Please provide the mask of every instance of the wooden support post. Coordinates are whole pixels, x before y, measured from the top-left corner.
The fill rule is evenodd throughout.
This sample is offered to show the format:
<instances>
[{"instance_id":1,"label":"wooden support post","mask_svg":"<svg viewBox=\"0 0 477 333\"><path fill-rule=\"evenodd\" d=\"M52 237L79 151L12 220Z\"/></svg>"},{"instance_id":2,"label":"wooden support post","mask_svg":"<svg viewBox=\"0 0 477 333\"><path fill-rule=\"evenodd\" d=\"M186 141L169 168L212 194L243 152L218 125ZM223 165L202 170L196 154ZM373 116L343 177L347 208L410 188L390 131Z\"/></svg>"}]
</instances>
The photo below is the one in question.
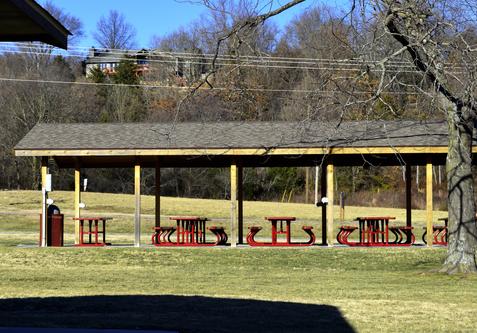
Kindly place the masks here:
<instances>
[{"instance_id":1,"label":"wooden support post","mask_svg":"<svg viewBox=\"0 0 477 333\"><path fill-rule=\"evenodd\" d=\"M407 164L405 167L405 187L406 203L405 201L406 207L406 226L410 227L412 224L412 180L411 165Z\"/></svg>"},{"instance_id":2,"label":"wooden support post","mask_svg":"<svg viewBox=\"0 0 477 333\"><path fill-rule=\"evenodd\" d=\"M155 224L156 228L161 226L160 215L161 211L160 200L160 190L161 172L160 165L158 161L156 161L155 174Z\"/></svg>"},{"instance_id":3,"label":"wooden support post","mask_svg":"<svg viewBox=\"0 0 477 333\"><path fill-rule=\"evenodd\" d=\"M237 232L238 210L237 196L238 184L238 171L237 164L231 164L230 173L230 182L231 188L230 192L231 208L231 216L230 233L231 237L230 238L230 242L232 247L236 247L237 243Z\"/></svg>"},{"instance_id":4,"label":"wooden support post","mask_svg":"<svg viewBox=\"0 0 477 333\"><path fill-rule=\"evenodd\" d=\"M134 182L135 204L135 224L134 231L135 237L134 244L135 248L140 246L141 236L141 167L137 162L134 168Z\"/></svg>"},{"instance_id":5,"label":"wooden support post","mask_svg":"<svg viewBox=\"0 0 477 333\"><path fill-rule=\"evenodd\" d=\"M75 185L74 190L74 217L76 218L80 218L81 216L80 206L81 198L81 171L80 164L78 161L75 163L74 178ZM76 220L74 224L75 228L75 244L79 244L80 222Z\"/></svg>"},{"instance_id":6,"label":"wooden support post","mask_svg":"<svg viewBox=\"0 0 477 333\"><path fill-rule=\"evenodd\" d=\"M344 223L345 215L345 194L344 192L340 192L339 194L339 198L340 216L340 222L343 223Z\"/></svg>"},{"instance_id":7,"label":"wooden support post","mask_svg":"<svg viewBox=\"0 0 477 333\"><path fill-rule=\"evenodd\" d=\"M319 168L317 165L315 168L314 186L314 204L315 204L319 201L318 194L318 190L319 180L318 182L319 176Z\"/></svg>"},{"instance_id":8,"label":"wooden support post","mask_svg":"<svg viewBox=\"0 0 477 333\"><path fill-rule=\"evenodd\" d=\"M322 245L327 245L327 207L328 206L325 205L321 206L322 210ZM322 198L327 196L327 190L326 171L326 167L324 164L321 168L321 196ZM321 202L321 198L317 200Z\"/></svg>"},{"instance_id":9,"label":"wooden support post","mask_svg":"<svg viewBox=\"0 0 477 333\"><path fill-rule=\"evenodd\" d=\"M310 169L309 167L305 167L305 204L308 204L309 202L309 187Z\"/></svg>"},{"instance_id":10,"label":"wooden support post","mask_svg":"<svg viewBox=\"0 0 477 333\"><path fill-rule=\"evenodd\" d=\"M327 211L327 243L329 246L333 246L334 236L334 179L334 165L330 163L327 166L327 196L328 200Z\"/></svg>"},{"instance_id":11,"label":"wooden support post","mask_svg":"<svg viewBox=\"0 0 477 333\"><path fill-rule=\"evenodd\" d=\"M237 205L238 211L237 213L238 217L238 242L239 244L243 244L243 194L243 167L239 166L238 167L237 171L238 189L238 194L237 192L238 198L238 207Z\"/></svg>"},{"instance_id":12,"label":"wooden support post","mask_svg":"<svg viewBox=\"0 0 477 333\"><path fill-rule=\"evenodd\" d=\"M46 201L48 195L46 191L46 186L48 170L48 157L41 157L41 180L42 202L42 211L41 230L40 235L41 233L40 246L45 248L47 245L47 205Z\"/></svg>"},{"instance_id":13,"label":"wooden support post","mask_svg":"<svg viewBox=\"0 0 477 333\"><path fill-rule=\"evenodd\" d=\"M427 238L427 245L428 247L432 246L433 240L433 201L433 171L432 164L429 160L426 166L426 216Z\"/></svg>"}]
</instances>

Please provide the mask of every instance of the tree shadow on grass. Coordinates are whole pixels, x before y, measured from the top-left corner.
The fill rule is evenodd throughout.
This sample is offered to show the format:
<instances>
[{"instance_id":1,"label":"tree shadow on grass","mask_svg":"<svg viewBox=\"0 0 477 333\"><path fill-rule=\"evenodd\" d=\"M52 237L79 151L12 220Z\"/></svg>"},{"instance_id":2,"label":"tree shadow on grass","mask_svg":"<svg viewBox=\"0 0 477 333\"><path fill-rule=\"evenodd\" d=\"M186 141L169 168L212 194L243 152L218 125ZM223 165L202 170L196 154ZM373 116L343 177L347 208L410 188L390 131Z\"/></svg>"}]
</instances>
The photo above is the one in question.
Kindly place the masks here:
<instances>
[{"instance_id":1,"label":"tree shadow on grass","mask_svg":"<svg viewBox=\"0 0 477 333\"><path fill-rule=\"evenodd\" d=\"M323 305L238 299L215 298L209 297L164 295L166 296L101 296L0 299L0 326L7 327L87 328L132 329L158 329L182 332L326 332L354 332L353 328L343 317L336 307Z\"/></svg>"}]
</instances>

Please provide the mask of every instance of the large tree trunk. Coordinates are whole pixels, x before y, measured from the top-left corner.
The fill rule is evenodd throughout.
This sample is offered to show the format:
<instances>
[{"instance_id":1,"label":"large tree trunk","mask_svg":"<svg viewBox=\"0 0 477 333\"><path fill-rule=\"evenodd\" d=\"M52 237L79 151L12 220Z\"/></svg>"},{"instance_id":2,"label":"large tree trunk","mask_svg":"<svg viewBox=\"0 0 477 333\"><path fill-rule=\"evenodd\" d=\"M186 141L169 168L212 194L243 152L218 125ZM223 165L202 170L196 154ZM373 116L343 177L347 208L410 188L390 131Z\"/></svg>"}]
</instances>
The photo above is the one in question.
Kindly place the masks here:
<instances>
[{"instance_id":1,"label":"large tree trunk","mask_svg":"<svg viewBox=\"0 0 477 333\"><path fill-rule=\"evenodd\" d=\"M467 108L461 108L456 107L448 109L449 141L449 148L446 167L448 186L448 200L449 234L448 253L442 270L447 273L470 272L477 272L476 258L477 232L476 215L476 209L474 199L474 188L472 172L472 137L474 125Z\"/></svg>"}]
</instances>

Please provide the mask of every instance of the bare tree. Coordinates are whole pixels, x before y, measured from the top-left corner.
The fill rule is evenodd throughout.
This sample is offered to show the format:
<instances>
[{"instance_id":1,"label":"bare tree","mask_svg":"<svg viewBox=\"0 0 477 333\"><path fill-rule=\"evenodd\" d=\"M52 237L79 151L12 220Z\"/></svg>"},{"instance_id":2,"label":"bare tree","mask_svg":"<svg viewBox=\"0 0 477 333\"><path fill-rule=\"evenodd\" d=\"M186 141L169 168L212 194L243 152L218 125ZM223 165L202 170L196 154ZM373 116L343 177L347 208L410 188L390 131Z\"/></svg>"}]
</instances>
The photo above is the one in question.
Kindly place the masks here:
<instances>
[{"instance_id":1,"label":"bare tree","mask_svg":"<svg viewBox=\"0 0 477 333\"><path fill-rule=\"evenodd\" d=\"M343 43L350 47L352 57L347 64L362 65L346 70L348 75L330 75L325 87L336 90L327 98L333 101L338 118L338 124L349 117L349 113L360 109L365 113L361 115L366 119L379 110L383 117L399 117L398 101L391 95L396 92L405 94L418 92L426 99L426 103L433 106L431 117L446 118L449 126L449 149L446 166L448 186L449 232L448 254L442 270L447 273L464 272L477 272L476 258L477 240L476 208L474 198L474 184L471 170L472 162L472 138L476 119L475 86L477 71L476 50L477 4L476 0L352 0L350 9L342 16L342 21L351 27L351 33L345 37ZM243 41L268 19L306 0L292 0L281 6L245 18L224 31L217 39L213 68L224 45L241 45L232 41ZM204 5L220 10L221 1L203 0ZM336 29L331 29L332 34L336 35Z\"/></svg>"},{"instance_id":2,"label":"bare tree","mask_svg":"<svg viewBox=\"0 0 477 333\"><path fill-rule=\"evenodd\" d=\"M102 16L97 23L97 31L93 33L94 38L99 44L100 47L111 49L130 49L134 47L136 43L135 38L136 36L136 32L133 26L127 22L124 15L112 9L107 16Z\"/></svg>"},{"instance_id":3,"label":"bare tree","mask_svg":"<svg viewBox=\"0 0 477 333\"><path fill-rule=\"evenodd\" d=\"M477 246L476 210L474 196L474 185L472 173L472 141L476 117L475 94L476 57L471 45L475 40L474 28L477 23L477 1L408 1L400 2L388 0L378 4L383 15L383 23L387 31L399 45L397 51L405 52L417 71L423 74L425 80L432 84L441 108L446 114L449 127L449 148L446 165L448 185L449 235L448 255L443 269L448 272L477 272L475 253Z\"/></svg>"}]
</instances>

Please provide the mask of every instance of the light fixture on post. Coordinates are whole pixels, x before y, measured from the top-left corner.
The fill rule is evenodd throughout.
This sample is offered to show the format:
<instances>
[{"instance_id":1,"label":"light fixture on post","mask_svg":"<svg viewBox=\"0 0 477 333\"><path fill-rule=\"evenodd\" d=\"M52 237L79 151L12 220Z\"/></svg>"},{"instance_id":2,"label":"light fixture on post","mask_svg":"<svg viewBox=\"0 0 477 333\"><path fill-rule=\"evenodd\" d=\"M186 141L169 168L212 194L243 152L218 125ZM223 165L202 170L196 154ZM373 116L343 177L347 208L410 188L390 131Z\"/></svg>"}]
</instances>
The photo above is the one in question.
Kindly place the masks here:
<instances>
[{"instance_id":1,"label":"light fixture on post","mask_svg":"<svg viewBox=\"0 0 477 333\"><path fill-rule=\"evenodd\" d=\"M325 206L327 205L329 201L327 197L323 197L322 196L321 201L318 201L314 204L318 207Z\"/></svg>"}]
</instances>

